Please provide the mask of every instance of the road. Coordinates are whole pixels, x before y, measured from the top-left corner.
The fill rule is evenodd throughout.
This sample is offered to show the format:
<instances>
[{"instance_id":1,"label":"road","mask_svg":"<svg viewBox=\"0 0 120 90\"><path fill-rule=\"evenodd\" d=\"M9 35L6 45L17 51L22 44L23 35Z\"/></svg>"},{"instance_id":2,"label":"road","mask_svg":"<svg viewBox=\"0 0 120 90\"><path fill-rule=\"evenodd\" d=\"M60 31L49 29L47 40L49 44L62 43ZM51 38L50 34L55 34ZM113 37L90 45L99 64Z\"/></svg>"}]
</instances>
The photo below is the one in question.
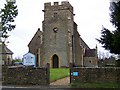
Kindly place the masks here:
<instances>
[{"instance_id":1,"label":"road","mask_svg":"<svg viewBox=\"0 0 120 90\"><path fill-rule=\"evenodd\" d=\"M47 86L33 86L27 87L23 86L25 87L15 86L2 86L2 90L90 90L92 89L87 89L73 88L67 87L60 85L56 86L58 85L51 85Z\"/></svg>"},{"instance_id":2,"label":"road","mask_svg":"<svg viewBox=\"0 0 120 90\"><path fill-rule=\"evenodd\" d=\"M88 89L82 89L68 88L63 88L59 86L58 88L56 87L31 87L33 88L27 87L28 88L24 87L3 87L2 90L90 90Z\"/></svg>"},{"instance_id":3,"label":"road","mask_svg":"<svg viewBox=\"0 0 120 90\"><path fill-rule=\"evenodd\" d=\"M64 88L2 88L2 90L70 90L72 89Z\"/></svg>"}]
</instances>

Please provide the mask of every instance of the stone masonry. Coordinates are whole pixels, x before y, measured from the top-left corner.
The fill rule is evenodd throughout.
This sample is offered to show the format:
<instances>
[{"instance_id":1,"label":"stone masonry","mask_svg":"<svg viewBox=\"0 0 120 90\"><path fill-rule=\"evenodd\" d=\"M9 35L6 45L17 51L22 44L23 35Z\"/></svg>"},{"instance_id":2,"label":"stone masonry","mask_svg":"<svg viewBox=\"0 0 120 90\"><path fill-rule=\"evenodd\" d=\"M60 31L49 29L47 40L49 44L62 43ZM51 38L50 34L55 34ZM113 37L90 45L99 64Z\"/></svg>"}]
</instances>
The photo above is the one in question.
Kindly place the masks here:
<instances>
[{"instance_id":1,"label":"stone masonry","mask_svg":"<svg viewBox=\"0 0 120 90\"><path fill-rule=\"evenodd\" d=\"M77 30L77 25L74 21L74 15L73 8L69 2L67 1L63 1L60 5L58 2L54 2L53 6L51 3L45 3L43 13L44 11L44 19L42 23L42 31L37 31L37 32L34 36L30 42L28 46L29 48L29 52L30 52L36 55L37 59L38 63L37 61L38 66L43 67L45 67L46 63L50 63L50 67L53 68L65 67L69 67L69 63L73 63L76 66L84 66L83 63L84 65L85 50L91 50L88 46L82 39L80 36L80 35ZM97 62L97 58L98 57L96 57L97 53L93 53L96 55L91 56L96 58L95 60L95 62ZM39 37L39 39L37 39L37 34ZM96 66L98 65L93 65ZM88 58L87 60L89 60Z\"/></svg>"}]
</instances>

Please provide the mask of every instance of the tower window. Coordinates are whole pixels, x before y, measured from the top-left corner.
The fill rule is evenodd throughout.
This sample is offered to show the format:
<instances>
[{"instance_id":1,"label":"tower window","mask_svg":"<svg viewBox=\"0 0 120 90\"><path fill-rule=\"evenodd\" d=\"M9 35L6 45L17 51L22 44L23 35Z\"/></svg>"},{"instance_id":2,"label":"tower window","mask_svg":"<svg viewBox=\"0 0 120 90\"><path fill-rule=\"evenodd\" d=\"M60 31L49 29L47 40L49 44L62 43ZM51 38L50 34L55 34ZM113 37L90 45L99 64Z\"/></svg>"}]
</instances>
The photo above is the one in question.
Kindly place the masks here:
<instances>
[{"instance_id":1,"label":"tower window","mask_svg":"<svg viewBox=\"0 0 120 90\"><path fill-rule=\"evenodd\" d=\"M53 30L56 34L58 30L58 29L56 26L54 29L53 27Z\"/></svg>"},{"instance_id":2,"label":"tower window","mask_svg":"<svg viewBox=\"0 0 120 90\"><path fill-rule=\"evenodd\" d=\"M40 36L37 37L40 38Z\"/></svg>"},{"instance_id":3,"label":"tower window","mask_svg":"<svg viewBox=\"0 0 120 90\"><path fill-rule=\"evenodd\" d=\"M54 13L54 17L56 18L57 17L57 13Z\"/></svg>"}]
</instances>

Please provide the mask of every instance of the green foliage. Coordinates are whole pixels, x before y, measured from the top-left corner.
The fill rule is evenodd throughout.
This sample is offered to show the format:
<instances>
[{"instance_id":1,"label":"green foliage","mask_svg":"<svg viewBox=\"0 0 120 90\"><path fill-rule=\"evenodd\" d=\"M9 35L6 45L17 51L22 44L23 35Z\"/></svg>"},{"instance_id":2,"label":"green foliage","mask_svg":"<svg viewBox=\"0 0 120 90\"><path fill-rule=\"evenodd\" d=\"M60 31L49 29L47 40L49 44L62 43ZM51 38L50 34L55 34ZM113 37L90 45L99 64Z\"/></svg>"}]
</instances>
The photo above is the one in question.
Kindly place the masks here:
<instances>
[{"instance_id":1,"label":"green foliage","mask_svg":"<svg viewBox=\"0 0 120 90\"><path fill-rule=\"evenodd\" d=\"M102 45L103 43L103 46L104 48L109 50L112 46L113 36L113 34L107 29L103 27L102 31L101 32L101 33L102 34L100 39L101 40L97 39Z\"/></svg>"},{"instance_id":2,"label":"green foliage","mask_svg":"<svg viewBox=\"0 0 120 90\"><path fill-rule=\"evenodd\" d=\"M50 70L50 81L52 82L62 78L68 77L70 75L69 72L69 68L54 68L56 69L52 68Z\"/></svg>"},{"instance_id":3,"label":"green foliage","mask_svg":"<svg viewBox=\"0 0 120 90\"><path fill-rule=\"evenodd\" d=\"M120 59L116 60L116 66L119 67L120 67Z\"/></svg>"},{"instance_id":4,"label":"green foliage","mask_svg":"<svg viewBox=\"0 0 120 90\"><path fill-rule=\"evenodd\" d=\"M72 82L71 87L76 88L120 88L120 84L116 83L73 83Z\"/></svg>"},{"instance_id":5,"label":"green foliage","mask_svg":"<svg viewBox=\"0 0 120 90\"><path fill-rule=\"evenodd\" d=\"M14 62L12 63L17 62L22 62L22 60L20 59L16 59L12 61Z\"/></svg>"},{"instance_id":6,"label":"green foliage","mask_svg":"<svg viewBox=\"0 0 120 90\"><path fill-rule=\"evenodd\" d=\"M112 2L110 6L110 12L111 10L110 18L111 16L110 21L114 26L115 26L117 30L120 30L120 0L118 3Z\"/></svg>"},{"instance_id":7,"label":"green foliage","mask_svg":"<svg viewBox=\"0 0 120 90\"><path fill-rule=\"evenodd\" d=\"M9 37L8 36L7 34L8 32L9 31L10 31L16 28L14 27L17 25L13 24L15 20L14 21L14 17L15 19L18 14L18 11L17 6L13 3L8 3L6 4L5 5L3 9L2 8L0 14L1 22L2 26L1 24L2 33L2 37L5 38Z\"/></svg>"},{"instance_id":8,"label":"green foliage","mask_svg":"<svg viewBox=\"0 0 120 90\"><path fill-rule=\"evenodd\" d=\"M103 27L101 32L101 36L100 39L96 39L100 42L98 43L101 43L105 49L110 50L110 52L116 54L120 54L120 47L119 49L120 43L120 0L118 3L112 2L110 6L111 14L110 15L111 19L110 17L110 22L113 24L116 29L117 30L115 30L112 32L109 30Z\"/></svg>"}]
</instances>

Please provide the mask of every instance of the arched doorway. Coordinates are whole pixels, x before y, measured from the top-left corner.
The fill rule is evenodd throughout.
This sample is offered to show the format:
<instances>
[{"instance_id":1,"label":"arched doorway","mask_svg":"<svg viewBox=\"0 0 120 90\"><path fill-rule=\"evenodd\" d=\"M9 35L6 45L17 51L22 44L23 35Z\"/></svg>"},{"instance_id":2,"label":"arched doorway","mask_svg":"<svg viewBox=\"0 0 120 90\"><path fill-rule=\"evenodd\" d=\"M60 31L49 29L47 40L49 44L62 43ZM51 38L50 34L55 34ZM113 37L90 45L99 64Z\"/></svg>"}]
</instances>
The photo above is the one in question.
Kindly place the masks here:
<instances>
[{"instance_id":1,"label":"arched doorway","mask_svg":"<svg viewBox=\"0 0 120 90\"><path fill-rule=\"evenodd\" d=\"M57 55L55 55L57 54L53 55L52 60L52 68L59 68L59 60L57 59L59 59Z\"/></svg>"}]
</instances>

